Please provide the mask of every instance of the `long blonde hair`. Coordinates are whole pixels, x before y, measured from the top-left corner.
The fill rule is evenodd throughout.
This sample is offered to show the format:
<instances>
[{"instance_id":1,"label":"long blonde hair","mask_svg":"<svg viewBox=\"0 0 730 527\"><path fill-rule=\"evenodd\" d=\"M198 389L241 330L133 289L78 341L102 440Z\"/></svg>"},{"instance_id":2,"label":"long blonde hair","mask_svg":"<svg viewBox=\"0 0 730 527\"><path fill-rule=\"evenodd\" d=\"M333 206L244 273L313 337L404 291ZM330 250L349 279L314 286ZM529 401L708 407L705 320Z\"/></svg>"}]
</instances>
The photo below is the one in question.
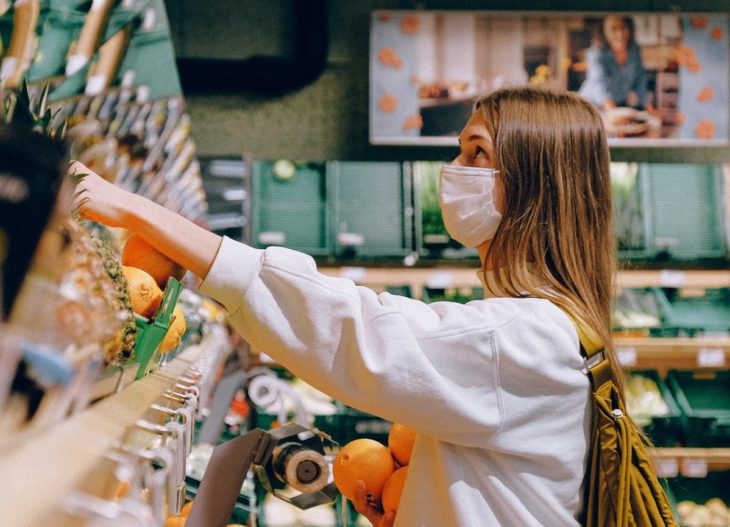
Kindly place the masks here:
<instances>
[{"instance_id":1,"label":"long blonde hair","mask_svg":"<svg viewBox=\"0 0 730 527\"><path fill-rule=\"evenodd\" d=\"M533 296L548 299L575 317L583 320L602 340L614 374L614 379L620 391L623 377L611 344L610 318L615 262L615 246L611 216L612 208L609 169L610 156L601 119L594 106L571 92L554 92L531 88L509 88L491 93L477 103L477 111L483 112L488 130L493 140L497 166L504 186L505 206L503 217L485 259L494 270L496 284L511 296Z\"/></svg>"}]
</instances>

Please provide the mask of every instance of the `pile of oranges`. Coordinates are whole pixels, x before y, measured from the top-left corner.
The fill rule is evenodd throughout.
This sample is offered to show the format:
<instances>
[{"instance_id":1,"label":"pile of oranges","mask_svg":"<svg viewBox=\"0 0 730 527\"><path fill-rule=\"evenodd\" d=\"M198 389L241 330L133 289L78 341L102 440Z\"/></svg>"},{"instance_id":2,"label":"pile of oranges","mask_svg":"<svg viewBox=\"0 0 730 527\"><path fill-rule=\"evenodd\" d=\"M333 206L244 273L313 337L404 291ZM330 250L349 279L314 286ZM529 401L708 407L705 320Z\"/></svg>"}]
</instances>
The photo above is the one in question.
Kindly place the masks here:
<instances>
[{"instance_id":1,"label":"pile of oranges","mask_svg":"<svg viewBox=\"0 0 730 527\"><path fill-rule=\"evenodd\" d=\"M127 282L130 301L134 312L148 319L153 317L157 311L163 298L163 289L166 285L169 277L181 279L184 274L184 269L172 260L160 252L138 235L132 235L127 241L122 252L122 270ZM166 353L176 348L186 329L186 323L182 310L176 305L173 312L174 318L160 346L160 353Z\"/></svg>"},{"instance_id":2,"label":"pile of oranges","mask_svg":"<svg viewBox=\"0 0 730 527\"><path fill-rule=\"evenodd\" d=\"M334 482L340 492L350 500L354 500L357 481L364 481L366 488L366 493L371 496L373 501L381 506L384 512L392 511L397 512L403 488L406 478L415 436L415 429L394 422L389 432L388 447L374 440L363 438L353 440L341 448L333 463Z\"/></svg>"}]
</instances>

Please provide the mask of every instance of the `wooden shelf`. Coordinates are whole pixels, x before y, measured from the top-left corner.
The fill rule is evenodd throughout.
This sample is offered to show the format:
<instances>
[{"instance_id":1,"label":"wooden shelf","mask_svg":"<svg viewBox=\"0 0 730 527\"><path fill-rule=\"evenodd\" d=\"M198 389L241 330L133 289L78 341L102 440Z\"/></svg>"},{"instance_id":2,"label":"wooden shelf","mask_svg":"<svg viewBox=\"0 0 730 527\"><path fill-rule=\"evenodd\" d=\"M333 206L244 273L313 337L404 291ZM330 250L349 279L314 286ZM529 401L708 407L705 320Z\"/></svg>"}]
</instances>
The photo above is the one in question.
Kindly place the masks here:
<instances>
[{"instance_id":1,"label":"wooden shelf","mask_svg":"<svg viewBox=\"0 0 730 527\"><path fill-rule=\"evenodd\" d=\"M696 338L660 338L638 337L614 337L614 345L619 361L625 368L650 368L662 370L671 368L682 369L711 368L723 368L730 364L730 337Z\"/></svg>"},{"instance_id":2,"label":"wooden shelf","mask_svg":"<svg viewBox=\"0 0 730 527\"><path fill-rule=\"evenodd\" d=\"M89 486L89 477L103 477L95 469L113 446L119 444L128 428L143 415L150 405L158 400L163 391L174 384L174 379L185 371L199 356L200 348L191 347L160 370L132 383L121 391L102 400L54 427L44 430L25 443L17 445L0 455L0 472L4 481L13 483L4 485L0 494L0 510L2 514L2 524L15 527L38 527L48 525L63 527L78 527L78 523L66 523L59 510L59 505L68 493L82 484Z\"/></svg>"},{"instance_id":3,"label":"wooden shelf","mask_svg":"<svg viewBox=\"0 0 730 527\"><path fill-rule=\"evenodd\" d=\"M326 275L350 278L357 283L375 288L384 288L391 285L410 285L416 298L421 298L424 287L475 287L481 285L476 274L478 264L473 267L434 267L430 268L412 267L320 267L319 271ZM663 287L713 288L730 287L730 268L721 270L692 270L688 271L672 270L651 270L621 271L617 273L616 284L618 288Z\"/></svg>"},{"instance_id":4,"label":"wooden shelf","mask_svg":"<svg viewBox=\"0 0 730 527\"><path fill-rule=\"evenodd\" d=\"M649 453L660 472L665 471L662 477L671 477L671 473L675 470L680 474L692 477L700 477L704 469L711 471L721 471L730 469L730 448L696 448L674 447L672 448L656 448L650 449Z\"/></svg>"}]
</instances>

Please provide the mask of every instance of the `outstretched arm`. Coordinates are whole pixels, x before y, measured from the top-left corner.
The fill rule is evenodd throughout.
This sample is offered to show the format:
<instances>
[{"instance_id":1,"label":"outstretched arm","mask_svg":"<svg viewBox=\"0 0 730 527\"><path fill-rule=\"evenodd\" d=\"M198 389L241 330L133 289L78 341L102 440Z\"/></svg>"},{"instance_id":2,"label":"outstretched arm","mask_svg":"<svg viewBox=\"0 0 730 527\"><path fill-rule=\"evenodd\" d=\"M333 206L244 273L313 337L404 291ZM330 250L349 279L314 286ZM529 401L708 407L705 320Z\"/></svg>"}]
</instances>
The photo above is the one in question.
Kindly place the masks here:
<instances>
[{"instance_id":1,"label":"outstretched arm","mask_svg":"<svg viewBox=\"0 0 730 527\"><path fill-rule=\"evenodd\" d=\"M91 171L81 163L75 161L69 169L72 174L87 174L77 186L74 207L82 217L113 227L121 227L139 235L168 257L200 277L205 278L214 260L221 242L221 237L201 227L181 216L139 195L125 191L108 182Z\"/></svg>"}]
</instances>

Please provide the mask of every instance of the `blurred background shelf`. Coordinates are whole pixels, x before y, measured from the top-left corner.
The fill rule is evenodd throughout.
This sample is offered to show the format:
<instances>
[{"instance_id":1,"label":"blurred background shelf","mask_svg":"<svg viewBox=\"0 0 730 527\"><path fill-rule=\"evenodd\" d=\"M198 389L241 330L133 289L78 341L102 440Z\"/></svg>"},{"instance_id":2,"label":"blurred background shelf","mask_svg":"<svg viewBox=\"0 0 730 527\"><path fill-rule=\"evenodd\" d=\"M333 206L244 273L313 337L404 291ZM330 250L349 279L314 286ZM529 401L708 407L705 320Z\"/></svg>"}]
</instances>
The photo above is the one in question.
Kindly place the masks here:
<instances>
[{"instance_id":1,"label":"blurred background shelf","mask_svg":"<svg viewBox=\"0 0 730 527\"><path fill-rule=\"evenodd\" d=\"M474 287L480 285L476 272L479 267L479 262L472 262L469 266L421 267L374 267L344 266L329 267L320 265L319 269L323 274L349 278L359 284L371 286L410 285L416 298L421 298L424 287ZM617 273L616 283L618 288L661 287L716 288L730 287L730 269L710 270L665 270L622 270Z\"/></svg>"},{"instance_id":2,"label":"blurred background shelf","mask_svg":"<svg viewBox=\"0 0 730 527\"><path fill-rule=\"evenodd\" d=\"M620 362L625 368L651 368L663 371L670 369L720 368L726 367L730 362L730 337L673 338L627 337L615 336L614 341L615 349Z\"/></svg>"},{"instance_id":3,"label":"blurred background shelf","mask_svg":"<svg viewBox=\"0 0 730 527\"><path fill-rule=\"evenodd\" d=\"M720 471L730 469L730 448L696 448L675 447L671 448L654 448L650 450L650 454L656 463L663 461L677 462L679 469L691 472L694 468L690 463L695 462L699 465L695 470L701 471L702 467L702 463L706 463L706 467L708 471ZM681 466L684 461L684 467Z\"/></svg>"}]
</instances>

